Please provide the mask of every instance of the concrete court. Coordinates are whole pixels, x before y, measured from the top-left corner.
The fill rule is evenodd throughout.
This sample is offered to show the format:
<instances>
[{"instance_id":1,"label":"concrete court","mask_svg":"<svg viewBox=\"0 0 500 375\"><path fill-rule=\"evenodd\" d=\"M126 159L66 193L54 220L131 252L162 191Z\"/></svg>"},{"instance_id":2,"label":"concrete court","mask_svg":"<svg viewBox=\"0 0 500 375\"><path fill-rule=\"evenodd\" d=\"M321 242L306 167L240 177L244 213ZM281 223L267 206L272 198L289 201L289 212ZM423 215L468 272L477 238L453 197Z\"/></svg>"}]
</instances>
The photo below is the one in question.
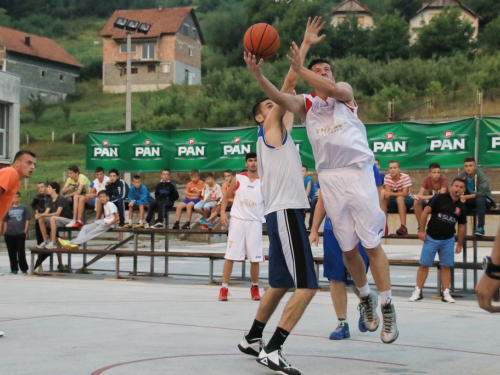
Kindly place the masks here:
<instances>
[{"instance_id":1,"label":"concrete court","mask_svg":"<svg viewBox=\"0 0 500 375\"><path fill-rule=\"evenodd\" d=\"M95 271L93 275L64 275L49 277L33 277L7 275L0 278L0 329L6 333L0 340L0 374L84 374L88 375L147 374L268 374L272 373L257 365L252 358L239 353L237 345L253 320L258 303L249 299L249 283L244 281L230 287L231 297L229 302L217 301L219 286L205 285L206 279L182 277L121 281L103 280L113 274ZM427 292L423 301L412 303L407 301L410 288L394 290L400 336L394 344L386 345L380 341L379 332L361 334L357 328L356 298L350 292L348 315L351 327L351 338L343 341L328 341L328 336L335 324L329 292L319 292L285 345L285 357L306 374L500 374L500 349L497 338L500 316L486 313L479 309L473 296L465 294L453 305L429 298L434 292ZM284 306L284 300L266 328L265 340L270 338ZM204 272L208 269L206 260L188 260L190 268ZM415 269L391 269L393 276L408 272L413 284ZM7 260L4 250L0 255L0 264L5 265ZM143 259L139 268L148 269L149 260ZM406 252L406 247L399 246L394 251ZM208 245L209 251L222 245ZM108 268L112 269L113 263L110 258ZM158 261L158 272L163 267ZM2 272L9 272L4 265Z\"/></svg>"}]
</instances>

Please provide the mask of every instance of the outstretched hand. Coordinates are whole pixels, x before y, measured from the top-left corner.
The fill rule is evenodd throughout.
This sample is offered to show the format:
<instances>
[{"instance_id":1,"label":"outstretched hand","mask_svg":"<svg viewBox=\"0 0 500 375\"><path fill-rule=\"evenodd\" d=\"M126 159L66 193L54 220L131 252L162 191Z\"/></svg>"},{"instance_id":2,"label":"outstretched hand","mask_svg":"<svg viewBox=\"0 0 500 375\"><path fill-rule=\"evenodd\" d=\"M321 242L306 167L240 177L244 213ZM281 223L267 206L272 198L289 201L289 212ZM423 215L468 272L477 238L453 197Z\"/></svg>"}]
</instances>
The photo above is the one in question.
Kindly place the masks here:
<instances>
[{"instance_id":1,"label":"outstretched hand","mask_svg":"<svg viewBox=\"0 0 500 375\"><path fill-rule=\"evenodd\" d=\"M300 54L300 50L296 43L292 41L292 45L290 48L291 54L292 52L292 57L286 54L286 58L291 62L291 66L293 70L297 73L299 72L303 65L302 60Z\"/></svg>"},{"instance_id":2,"label":"outstretched hand","mask_svg":"<svg viewBox=\"0 0 500 375\"><path fill-rule=\"evenodd\" d=\"M319 33L326 23L326 21L321 22L321 17L315 16L311 22L311 17L308 18L306 29L303 42L310 45L314 45L318 43L327 36L325 34L318 36Z\"/></svg>"},{"instance_id":3,"label":"outstretched hand","mask_svg":"<svg viewBox=\"0 0 500 375\"><path fill-rule=\"evenodd\" d=\"M246 52L243 52L244 56L244 59L247 65L250 70L255 76L262 75L262 71L261 67L263 63L263 59L260 59L257 63L257 59L256 56Z\"/></svg>"}]
</instances>

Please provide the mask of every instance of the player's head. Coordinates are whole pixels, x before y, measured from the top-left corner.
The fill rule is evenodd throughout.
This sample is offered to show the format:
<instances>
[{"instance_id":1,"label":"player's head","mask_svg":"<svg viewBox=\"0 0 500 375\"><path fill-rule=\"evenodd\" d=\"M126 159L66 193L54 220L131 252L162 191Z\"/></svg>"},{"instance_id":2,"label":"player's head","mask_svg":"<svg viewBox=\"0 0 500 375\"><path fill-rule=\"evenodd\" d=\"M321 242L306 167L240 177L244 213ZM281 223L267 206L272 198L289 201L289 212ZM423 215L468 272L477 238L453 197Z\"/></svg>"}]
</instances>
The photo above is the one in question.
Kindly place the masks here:
<instances>
[{"instance_id":1,"label":"player's head","mask_svg":"<svg viewBox=\"0 0 500 375\"><path fill-rule=\"evenodd\" d=\"M308 68L310 70L314 73L321 76L331 79L333 81L335 81L335 77L333 75L332 69L330 64L329 61L324 59L318 58L319 59L314 59L309 63Z\"/></svg>"},{"instance_id":2,"label":"player's head","mask_svg":"<svg viewBox=\"0 0 500 375\"><path fill-rule=\"evenodd\" d=\"M117 182L115 181L119 180L119 171L115 168L111 169L110 169L109 173L109 177L112 183L113 182Z\"/></svg>"},{"instance_id":3,"label":"player's head","mask_svg":"<svg viewBox=\"0 0 500 375\"><path fill-rule=\"evenodd\" d=\"M46 190L46 187L44 182L38 182L37 185L37 189L40 194L45 194Z\"/></svg>"},{"instance_id":4,"label":"player's head","mask_svg":"<svg viewBox=\"0 0 500 375\"><path fill-rule=\"evenodd\" d=\"M273 107L274 106L274 102L268 98L266 98L261 100L255 104L252 110L252 113L254 120L257 124L257 125L262 126L267 117L267 116Z\"/></svg>"},{"instance_id":5,"label":"player's head","mask_svg":"<svg viewBox=\"0 0 500 375\"><path fill-rule=\"evenodd\" d=\"M474 157L466 157L464 160L464 170L465 170L467 174L474 174L477 168L477 165L475 160Z\"/></svg>"},{"instance_id":6,"label":"player's head","mask_svg":"<svg viewBox=\"0 0 500 375\"><path fill-rule=\"evenodd\" d=\"M439 180L441 176L440 165L437 163L431 163L429 166L429 176L430 176L432 180L437 181Z\"/></svg>"},{"instance_id":7,"label":"player's head","mask_svg":"<svg viewBox=\"0 0 500 375\"><path fill-rule=\"evenodd\" d=\"M256 173L258 169L257 156L258 155L254 152L249 152L251 153L247 153L245 157L245 166L247 167L248 171L252 173Z\"/></svg>"},{"instance_id":8,"label":"player's head","mask_svg":"<svg viewBox=\"0 0 500 375\"><path fill-rule=\"evenodd\" d=\"M190 171L190 178L191 182L195 183L196 185L200 179L200 171L196 169L194 169Z\"/></svg>"},{"instance_id":9,"label":"player's head","mask_svg":"<svg viewBox=\"0 0 500 375\"><path fill-rule=\"evenodd\" d=\"M36 165L36 156L33 152L25 150L20 150L15 154L14 159L12 166L18 173L20 178L30 178L33 171Z\"/></svg>"},{"instance_id":10,"label":"player's head","mask_svg":"<svg viewBox=\"0 0 500 375\"><path fill-rule=\"evenodd\" d=\"M53 194L54 192L57 194L59 194L60 190L60 184L56 182L50 182L47 187L47 191L49 194Z\"/></svg>"},{"instance_id":11,"label":"player's head","mask_svg":"<svg viewBox=\"0 0 500 375\"><path fill-rule=\"evenodd\" d=\"M171 170L167 168L164 168L161 172L161 178L163 182L165 182L169 181L171 173Z\"/></svg>"},{"instance_id":12,"label":"player's head","mask_svg":"<svg viewBox=\"0 0 500 375\"><path fill-rule=\"evenodd\" d=\"M455 199L457 199L462 195L463 195L466 189L466 180L458 177L453 180L450 192Z\"/></svg>"},{"instance_id":13,"label":"player's head","mask_svg":"<svg viewBox=\"0 0 500 375\"><path fill-rule=\"evenodd\" d=\"M141 184L141 176L139 175L134 175L132 179L132 183L136 189L140 189L139 188Z\"/></svg>"},{"instance_id":14,"label":"player's head","mask_svg":"<svg viewBox=\"0 0 500 375\"><path fill-rule=\"evenodd\" d=\"M395 177L399 175L400 171L400 163L396 160L391 160L388 165L389 173L392 176L390 177Z\"/></svg>"}]
</instances>

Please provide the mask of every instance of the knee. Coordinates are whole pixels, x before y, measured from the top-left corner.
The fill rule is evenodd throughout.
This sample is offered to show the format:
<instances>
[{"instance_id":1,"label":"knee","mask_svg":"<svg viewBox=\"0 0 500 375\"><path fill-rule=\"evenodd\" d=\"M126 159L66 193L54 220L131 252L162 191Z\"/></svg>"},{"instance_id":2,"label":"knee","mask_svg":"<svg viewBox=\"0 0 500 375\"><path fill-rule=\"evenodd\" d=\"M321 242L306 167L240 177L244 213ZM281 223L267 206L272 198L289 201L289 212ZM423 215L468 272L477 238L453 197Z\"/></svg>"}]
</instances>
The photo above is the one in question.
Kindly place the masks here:
<instances>
[{"instance_id":1,"label":"knee","mask_svg":"<svg viewBox=\"0 0 500 375\"><path fill-rule=\"evenodd\" d=\"M479 205L486 205L486 197L480 196L482 197L476 197L476 204Z\"/></svg>"}]
</instances>

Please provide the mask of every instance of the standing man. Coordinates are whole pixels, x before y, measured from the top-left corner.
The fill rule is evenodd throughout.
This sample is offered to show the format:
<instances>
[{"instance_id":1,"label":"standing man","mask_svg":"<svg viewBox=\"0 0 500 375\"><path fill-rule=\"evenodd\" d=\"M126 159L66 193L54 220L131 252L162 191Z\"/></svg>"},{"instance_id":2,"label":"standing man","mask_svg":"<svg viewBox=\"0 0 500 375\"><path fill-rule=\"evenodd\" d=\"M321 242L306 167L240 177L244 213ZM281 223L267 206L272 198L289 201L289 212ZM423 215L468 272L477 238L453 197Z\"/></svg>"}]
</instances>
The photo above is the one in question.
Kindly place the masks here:
<instances>
[{"instance_id":1,"label":"standing man","mask_svg":"<svg viewBox=\"0 0 500 375\"><path fill-rule=\"evenodd\" d=\"M363 306L364 323L369 331L376 331L380 323L376 310L378 303L378 295L370 290L363 261L358 250L358 242L361 241L369 257L372 273L382 301L383 327L380 337L384 343L390 343L396 340L399 333L396 323L396 315L392 299L388 259L380 244L386 221L385 216L379 205L378 195L373 176L374 156L368 145L365 127L357 116L357 107L351 86L344 82L336 83L330 65L326 60L318 59L311 62L307 70L303 65L299 48L293 42L292 51L292 69L315 89L315 93L308 95L293 95L281 92L264 77L260 69L254 73L262 89L270 99L287 110L299 115L305 124L314 155L326 211L332 222L333 229L343 251L344 261L360 293Z\"/></svg>"},{"instance_id":2,"label":"standing man","mask_svg":"<svg viewBox=\"0 0 500 375\"><path fill-rule=\"evenodd\" d=\"M226 209L229 199L235 197L231 210L231 225L229 229L223 274L222 285L219 296L219 301L228 301L228 284L232 272L234 261L245 262L245 253L251 265L250 271L252 286L250 290L252 300L261 300L258 284L259 276L259 263L266 261L262 249L262 226L264 210L264 200L261 190L261 185L258 173L257 155L254 151L246 154L245 165L248 171L236 175L223 197L221 204L221 225L227 226L228 220L226 214Z\"/></svg>"},{"instance_id":3,"label":"standing man","mask_svg":"<svg viewBox=\"0 0 500 375\"><path fill-rule=\"evenodd\" d=\"M291 331L299 320L318 288L312 254L304 221L304 210L310 207L303 185L300 155L290 135L294 118L289 115L285 116L285 110L268 99L257 104L253 111L255 119L262 125L259 130L257 144L258 166L262 192L265 202L265 215L270 243L269 248L269 288L262 298L256 317L250 330L244 337L238 347L243 353L258 356L257 361L260 365L283 374L301 374L301 371L293 366L283 357L281 348ZM275 332L265 347L262 340L263 330L283 297L289 289L295 286L296 290L288 302ZM318 16L313 20L309 19L300 52L304 58L310 46L319 42L324 36L317 36L324 24ZM244 53L245 62L256 78L262 77L261 62L256 64L255 57ZM290 70L285 80L283 91L292 92L298 80L297 74Z\"/></svg>"},{"instance_id":4,"label":"standing man","mask_svg":"<svg viewBox=\"0 0 500 375\"><path fill-rule=\"evenodd\" d=\"M19 180L22 178L30 178L33 171L36 165L36 156L32 151L21 150L16 153L12 166L0 169L0 217L3 218L6 214L12 202L15 195L19 190L21 186ZM4 333L0 330L0 337L3 337Z\"/></svg>"},{"instance_id":5,"label":"standing man","mask_svg":"<svg viewBox=\"0 0 500 375\"><path fill-rule=\"evenodd\" d=\"M436 195L430 200L419 219L420 224L420 228L425 228L428 215L431 214L431 218L427 226L427 231L423 230L419 232L419 236L420 240L424 241L420 259L420 264L417 274L417 284L413 293L409 299L410 303L423 299L423 295L422 291L429 271L429 267L432 266L436 253L439 253L439 261L441 268L442 302L455 303L455 300L451 297L449 289L451 281L451 268L454 264L454 254L459 254L462 250L466 222L467 222L465 205L459 200L465 190L465 181L460 178L454 178L450 193ZM456 248L454 246L455 224L458 224L458 235Z\"/></svg>"}]
</instances>

